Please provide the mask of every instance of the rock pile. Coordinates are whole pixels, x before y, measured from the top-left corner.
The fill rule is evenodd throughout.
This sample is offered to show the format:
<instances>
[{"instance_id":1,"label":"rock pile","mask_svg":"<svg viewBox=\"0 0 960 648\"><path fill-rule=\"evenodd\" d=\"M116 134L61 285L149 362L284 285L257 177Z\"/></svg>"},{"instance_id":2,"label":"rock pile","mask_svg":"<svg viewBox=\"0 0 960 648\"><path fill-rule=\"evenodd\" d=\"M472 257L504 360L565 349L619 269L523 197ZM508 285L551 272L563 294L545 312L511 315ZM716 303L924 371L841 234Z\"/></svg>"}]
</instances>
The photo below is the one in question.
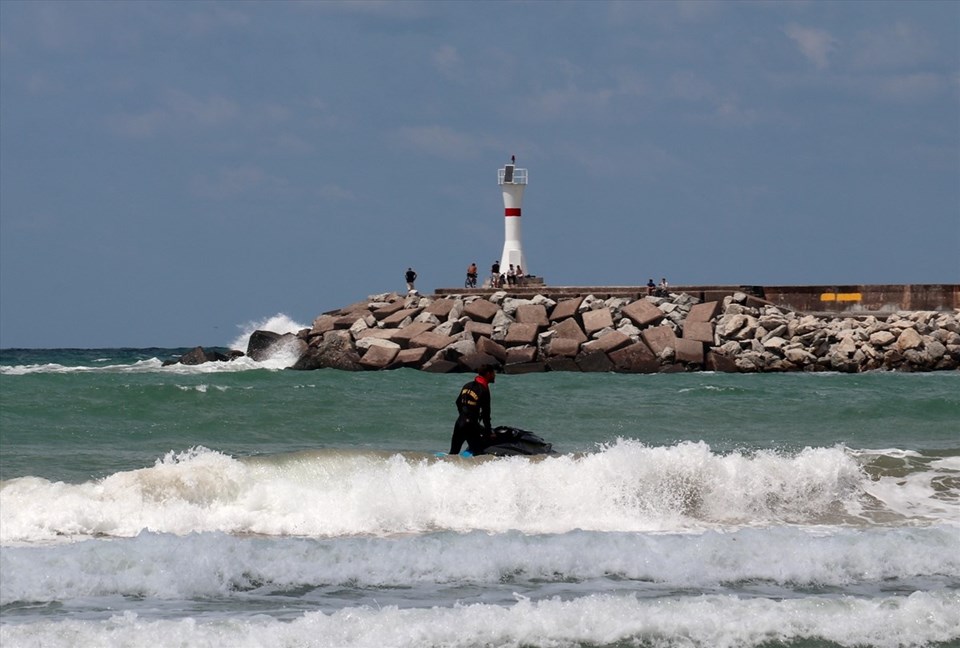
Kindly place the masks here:
<instances>
[{"instance_id":1,"label":"rock pile","mask_svg":"<svg viewBox=\"0 0 960 648\"><path fill-rule=\"evenodd\" d=\"M473 371L485 363L496 363L508 373L548 371L656 372L710 370L735 372L900 370L907 371L954 370L960 368L960 312L911 312L892 315L886 319L823 318L787 311L740 293L719 301L703 303L683 293L637 299L584 296L558 301L539 295L531 299L514 298L504 291L489 296L460 295L438 298L384 294L316 318L311 328L287 336L259 330L251 336L247 354L256 359L266 358L280 348L299 357L292 369L338 368L348 370L375 370L409 367L435 372Z\"/></svg>"},{"instance_id":2,"label":"rock pile","mask_svg":"<svg viewBox=\"0 0 960 648\"><path fill-rule=\"evenodd\" d=\"M786 311L772 306L750 307L738 302L738 294L728 300L723 313L716 321L713 355L721 360L726 370L746 372L765 371L829 371L856 372L880 369L910 371L955 370L960 368L960 312L918 311L894 313L882 320L872 315L864 318L823 318Z\"/></svg>"}]
</instances>

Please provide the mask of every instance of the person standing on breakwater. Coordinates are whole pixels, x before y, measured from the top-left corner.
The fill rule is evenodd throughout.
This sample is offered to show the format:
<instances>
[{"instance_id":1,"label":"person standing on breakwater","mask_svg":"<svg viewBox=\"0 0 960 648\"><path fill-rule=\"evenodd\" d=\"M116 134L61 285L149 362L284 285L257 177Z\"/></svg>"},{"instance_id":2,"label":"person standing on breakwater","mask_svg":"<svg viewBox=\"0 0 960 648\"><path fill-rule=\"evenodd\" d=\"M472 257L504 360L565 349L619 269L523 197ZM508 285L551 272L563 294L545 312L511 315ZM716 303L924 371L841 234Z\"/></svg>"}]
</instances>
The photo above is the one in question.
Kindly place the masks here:
<instances>
[{"instance_id":1,"label":"person standing on breakwater","mask_svg":"<svg viewBox=\"0 0 960 648\"><path fill-rule=\"evenodd\" d=\"M489 385L495 382L495 368L491 365L484 365L479 370L476 378L463 386L456 400L458 417L454 427L449 454L458 454L466 441L469 450L473 455L481 454L494 439L490 419L490 392Z\"/></svg>"},{"instance_id":2,"label":"person standing on breakwater","mask_svg":"<svg viewBox=\"0 0 960 648\"><path fill-rule=\"evenodd\" d=\"M417 277L417 273L409 266L405 274L405 279L407 286L408 292L415 290L414 285L415 281Z\"/></svg>"},{"instance_id":3,"label":"person standing on breakwater","mask_svg":"<svg viewBox=\"0 0 960 648\"><path fill-rule=\"evenodd\" d=\"M492 264L491 269L491 287L496 288L500 287L500 265L498 260Z\"/></svg>"},{"instance_id":4,"label":"person standing on breakwater","mask_svg":"<svg viewBox=\"0 0 960 648\"><path fill-rule=\"evenodd\" d=\"M467 279L466 281L467 287L476 287L477 274L478 270L477 269L476 263L472 263L468 266L467 273Z\"/></svg>"}]
</instances>

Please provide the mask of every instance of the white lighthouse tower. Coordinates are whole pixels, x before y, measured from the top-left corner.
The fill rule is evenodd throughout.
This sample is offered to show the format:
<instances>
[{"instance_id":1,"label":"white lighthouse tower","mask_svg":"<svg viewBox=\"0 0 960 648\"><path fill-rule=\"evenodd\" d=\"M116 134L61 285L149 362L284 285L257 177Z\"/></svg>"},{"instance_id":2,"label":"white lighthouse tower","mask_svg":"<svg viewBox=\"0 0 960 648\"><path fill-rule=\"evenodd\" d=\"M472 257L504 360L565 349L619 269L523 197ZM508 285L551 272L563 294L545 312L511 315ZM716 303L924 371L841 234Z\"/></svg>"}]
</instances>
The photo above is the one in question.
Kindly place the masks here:
<instances>
[{"instance_id":1,"label":"white lighthouse tower","mask_svg":"<svg viewBox=\"0 0 960 648\"><path fill-rule=\"evenodd\" d=\"M515 267L521 267L525 275L530 275L530 270L522 250L521 241L521 215L523 194L527 183L527 169L515 167L515 156L511 156L511 162L498 170L498 184L501 186L504 204L505 240L500 262L501 272L506 273L511 263Z\"/></svg>"}]
</instances>

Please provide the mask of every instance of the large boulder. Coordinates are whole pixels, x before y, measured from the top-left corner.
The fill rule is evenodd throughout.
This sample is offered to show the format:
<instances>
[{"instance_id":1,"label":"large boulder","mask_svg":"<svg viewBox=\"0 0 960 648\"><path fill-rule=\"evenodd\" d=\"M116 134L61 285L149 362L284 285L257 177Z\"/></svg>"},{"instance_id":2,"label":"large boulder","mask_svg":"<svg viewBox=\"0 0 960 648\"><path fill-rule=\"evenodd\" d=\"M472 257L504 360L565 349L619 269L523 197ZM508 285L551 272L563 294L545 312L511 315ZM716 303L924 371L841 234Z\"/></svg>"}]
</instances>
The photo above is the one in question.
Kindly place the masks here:
<instances>
[{"instance_id":1,"label":"large boulder","mask_svg":"<svg viewBox=\"0 0 960 648\"><path fill-rule=\"evenodd\" d=\"M229 361L244 355L242 351L232 350L225 354L218 351L204 349L202 346L198 346L180 356L178 359L169 360L162 363L166 366L179 363L186 365L197 365L209 362L221 361Z\"/></svg>"},{"instance_id":2,"label":"large boulder","mask_svg":"<svg viewBox=\"0 0 960 648\"><path fill-rule=\"evenodd\" d=\"M710 322L719 314L721 306L720 302L716 301L711 301L692 305L689 312L686 317L686 322Z\"/></svg>"},{"instance_id":3,"label":"large boulder","mask_svg":"<svg viewBox=\"0 0 960 648\"><path fill-rule=\"evenodd\" d=\"M897 340L897 346L900 351L904 351L921 347L923 344L923 338L914 328L906 328L899 336Z\"/></svg>"},{"instance_id":4,"label":"large boulder","mask_svg":"<svg viewBox=\"0 0 960 648\"><path fill-rule=\"evenodd\" d=\"M622 308L622 315L630 319L637 326L641 328L659 323L665 316L664 312L651 301L645 298L636 301Z\"/></svg>"},{"instance_id":5,"label":"large boulder","mask_svg":"<svg viewBox=\"0 0 960 648\"><path fill-rule=\"evenodd\" d=\"M549 324L546 308L543 304L531 304L518 305L515 314L515 318L516 322L526 324L534 324L545 329Z\"/></svg>"},{"instance_id":6,"label":"large boulder","mask_svg":"<svg viewBox=\"0 0 960 648\"><path fill-rule=\"evenodd\" d=\"M558 322L574 316L578 313L578 309L583 301L583 297L575 297L575 298L564 300L557 303L550 315L550 321L554 322Z\"/></svg>"},{"instance_id":7,"label":"large boulder","mask_svg":"<svg viewBox=\"0 0 960 648\"><path fill-rule=\"evenodd\" d=\"M606 328L613 328L614 324L611 312L608 307L598 308L582 313L583 328L588 336L592 336L593 334Z\"/></svg>"},{"instance_id":8,"label":"large boulder","mask_svg":"<svg viewBox=\"0 0 960 648\"><path fill-rule=\"evenodd\" d=\"M655 355L659 356L668 348L677 349L677 338L672 328L664 325L647 329L642 332L642 338Z\"/></svg>"},{"instance_id":9,"label":"large boulder","mask_svg":"<svg viewBox=\"0 0 960 648\"><path fill-rule=\"evenodd\" d=\"M546 366L549 371L570 371L579 372L581 371L580 367L573 358L562 356L554 356L546 359Z\"/></svg>"},{"instance_id":10,"label":"large boulder","mask_svg":"<svg viewBox=\"0 0 960 648\"><path fill-rule=\"evenodd\" d=\"M493 325L489 323L477 322L469 319L464 326L464 330L476 339L492 338L494 332L493 329Z\"/></svg>"},{"instance_id":11,"label":"large boulder","mask_svg":"<svg viewBox=\"0 0 960 648\"><path fill-rule=\"evenodd\" d=\"M388 329L395 332L390 335L389 339L399 344L403 349L411 346L410 341L422 334L434 330L435 326L429 322L414 322L400 329Z\"/></svg>"},{"instance_id":12,"label":"large boulder","mask_svg":"<svg viewBox=\"0 0 960 648\"><path fill-rule=\"evenodd\" d=\"M319 315L314 321L313 325L309 333L310 336L319 336L335 328L337 317L329 314Z\"/></svg>"},{"instance_id":13,"label":"large boulder","mask_svg":"<svg viewBox=\"0 0 960 648\"><path fill-rule=\"evenodd\" d=\"M360 357L347 332L334 330L325 334L317 345L309 347L298 359L291 368L297 370L310 370L324 368L332 368L353 371L361 370Z\"/></svg>"},{"instance_id":14,"label":"large boulder","mask_svg":"<svg viewBox=\"0 0 960 648\"><path fill-rule=\"evenodd\" d=\"M586 354L599 351L599 352L608 353L628 345L633 341L629 336L619 331L615 330L607 333L596 339L583 344L582 349L583 353Z\"/></svg>"},{"instance_id":15,"label":"large boulder","mask_svg":"<svg viewBox=\"0 0 960 648\"><path fill-rule=\"evenodd\" d=\"M501 363L493 356L486 353L478 352L461 356L456 360L462 367L472 372L476 372L482 367L489 365L499 366Z\"/></svg>"},{"instance_id":16,"label":"large boulder","mask_svg":"<svg viewBox=\"0 0 960 648\"><path fill-rule=\"evenodd\" d=\"M516 322L510 325L503 340L503 345L507 347L514 346L528 345L534 343L538 337L539 327L537 324L528 324Z\"/></svg>"},{"instance_id":17,"label":"large boulder","mask_svg":"<svg viewBox=\"0 0 960 648\"><path fill-rule=\"evenodd\" d=\"M419 368L427 360L430 353L428 349L424 347L419 348L401 349L397 354L394 360L393 366L404 367L414 367Z\"/></svg>"},{"instance_id":18,"label":"large boulder","mask_svg":"<svg viewBox=\"0 0 960 648\"><path fill-rule=\"evenodd\" d=\"M410 308L408 309L401 309L385 317L381 320L381 324L385 327L398 327L409 318L411 320L416 317L423 310L419 308Z\"/></svg>"},{"instance_id":19,"label":"large boulder","mask_svg":"<svg viewBox=\"0 0 960 648\"><path fill-rule=\"evenodd\" d=\"M502 346L488 337L480 337L476 339L476 348L477 352L493 356L500 365L506 363L507 357L507 350Z\"/></svg>"},{"instance_id":20,"label":"large boulder","mask_svg":"<svg viewBox=\"0 0 960 648\"><path fill-rule=\"evenodd\" d=\"M410 340L409 347L425 347L435 352L441 350L454 343L456 340L449 336L436 333L432 331L428 331L420 334Z\"/></svg>"},{"instance_id":21,"label":"large boulder","mask_svg":"<svg viewBox=\"0 0 960 648\"><path fill-rule=\"evenodd\" d=\"M405 302L398 300L378 307L373 310L373 314L377 320L383 320L391 316L400 311L405 309Z\"/></svg>"},{"instance_id":22,"label":"large boulder","mask_svg":"<svg viewBox=\"0 0 960 648\"><path fill-rule=\"evenodd\" d=\"M459 300L446 298L448 299L438 299L434 301L428 306L426 307L425 312L432 314L441 320L445 320Z\"/></svg>"},{"instance_id":23,"label":"large boulder","mask_svg":"<svg viewBox=\"0 0 960 648\"><path fill-rule=\"evenodd\" d=\"M362 366L374 369L382 369L390 365L394 360L400 351L399 346L394 343L389 343L390 347L383 344L376 344L370 346L359 362Z\"/></svg>"},{"instance_id":24,"label":"large boulder","mask_svg":"<svg viewBox=\"0 0 960 648\"><path fill-rule=\"evenodd\" d=\"M577 356L580 350L580 342L571 338L557 337L553 337L550 341L546 348L547 355L552 357L557 356L573 358Z\"/></svg>"},{"instance_id":25,"label":"large boulder","mask_svg":"<svg viewBox=\"0 0 960 648\"><path fill-rule=\"evenodd\" d=\"M714 331L713 324L709 321L692 321L688 318L684 323L682 329L682 337L685 339L709 344L713 344L714 338Z\"/></svg>"},{"instance_id":26,"label":"large boulder","mask_svg":"<svg viewBox=\"0 0 960 648\"><path fill-rule=\"evenodd\" d=\"M551 329L556 337L560 337L573 339L580 343L586 342L588 338L576 320L576 318L571 317L563 320L553 325Z\"/></svg>"},{"instance_id":27,"label":"large boulder","mask_svg":"<svg viewBox=\"0 0 960 648\"><path fill-rule=\"evenodd\" d=\"M509 365L516 364L525 364L534 362L537 356L537 348L530 346L525 346L523 347L510 347L507 351L505 364Z\"/></svg>"},{"instance_id":28,"label":"large boulder","mask_svg":"<svg viewBox=\"0 0 960 648\"><path fill-rule=\"evenodd\" d=\"M735 373L740 370L736 363L736 358L725 354L713 351L709 351L706 355L705 362L705 369L711 371L729 373Z\"/></svg>"},{"instance_id":29,"label":"large boulder","mask_svg":"<svg viewBox=\"0 0 960 648\"><path fill-rule=\"evenodd\" d=\"M681 338L675 338L675 357L677 361L687 364L703 365L704 361L704 346L702 342Z\"/></svg>"},{"instance_id":30,"label":"large boulder","mask_svg":"<svg viewBox=\"0 0 960 648\"><path fill-rule=\"evenodd\" d=\"M647 345L642 342L637 342L612 352L608 355L616 370L620 372L631 373L656 373L659 368L659 361Z\"/></svg>"},{"instance_id":31,"label":"large boulder","mask_svg":"<svg viewBox=\"0 0 960 648\"><path fill-rule=\"evenodd\" d=\"M272 331L260 330L256 330L251 335L248 341L246 355L256 361L263 361L272 355L271 349L278 341L281 337L281 334Z\"/></svg>"},{"instance_id":32,"label":"large boulder","mask_svg":"<svg viewBox=\"0 0 960 648\"><path fill-rule=\"evenodd\" d=\"M475 299L464 306L464 314L476 321L485 322L491 322L496 314L500 311L496 304L484 299Z\"/></svg>"},{"instance_id":33,"label":"large boulder","mask_svg":"<svg viewBox=\"0 0 960 648\"><path fill-rule=\"evenodd\" d=\"M614 365L606 353L599 351L594 351L581 354L575 359L582 372L610 372L615 369Z\"/></svg>"}]
</instances>

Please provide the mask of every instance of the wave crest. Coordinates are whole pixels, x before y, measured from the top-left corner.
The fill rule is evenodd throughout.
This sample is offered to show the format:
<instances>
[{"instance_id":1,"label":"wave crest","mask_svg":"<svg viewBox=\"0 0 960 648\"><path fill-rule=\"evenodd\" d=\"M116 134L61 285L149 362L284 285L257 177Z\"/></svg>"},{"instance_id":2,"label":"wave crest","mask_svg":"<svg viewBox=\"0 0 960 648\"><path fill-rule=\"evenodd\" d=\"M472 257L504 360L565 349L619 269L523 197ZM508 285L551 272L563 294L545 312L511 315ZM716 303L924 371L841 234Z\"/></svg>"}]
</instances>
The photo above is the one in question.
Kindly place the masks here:
<instances>
[{"instance_id":1,"label":"wave crest","mask_svg":"<svg viewBox=\"0 0 960 648\"><path fill-rule=\"evenodd\" d=\"M704 442L654 447L623 438L595 452L533 460L526 458L439 458L419 453L399 454L338 451L312 451L279 456L239 459L201 447L164 456L153 467L116 473L100 481L72 485L30 477L6 481L0 491L0 542L30 542L99 535L130 537L147 530L179 534L208 531L322 537L481 530L488 532L561 533L576 529L609 532L684 532L791 524L870 526L881 524L916 525L957 520L957 505L921 486L937 479L936 467L909 476L871 478L854 455L844 447L810 448L791 454L771 451L716 453Z\"/></svg>"}]
</instances>

